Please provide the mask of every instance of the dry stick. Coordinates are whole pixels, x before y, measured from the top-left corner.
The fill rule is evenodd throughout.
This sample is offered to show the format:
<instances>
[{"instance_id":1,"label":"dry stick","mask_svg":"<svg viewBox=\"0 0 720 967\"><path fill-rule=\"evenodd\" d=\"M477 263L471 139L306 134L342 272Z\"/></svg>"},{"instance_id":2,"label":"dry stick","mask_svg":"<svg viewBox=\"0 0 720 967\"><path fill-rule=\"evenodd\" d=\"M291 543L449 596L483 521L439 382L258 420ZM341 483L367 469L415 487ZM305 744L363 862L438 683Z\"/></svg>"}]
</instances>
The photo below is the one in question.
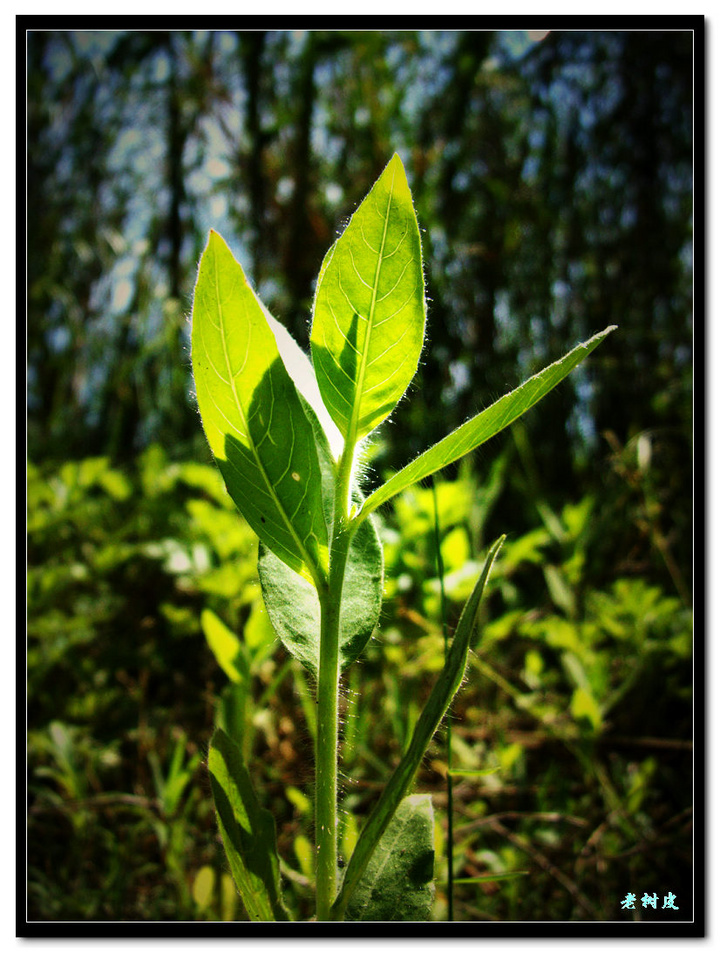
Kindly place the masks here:
<instances>
[{"instance_id":1,"label":"dry stick","mask_svg":"<svg viewBox=\"0 0 720 967\"><path fill-rule=\"evenodd\" d=\"M472 821L456 829L458 837L486 826L490 826L503 819L513 820L526 819L531 819L543 822L565 822L578 827L584 827L589 825L588 821L579 817L571 816L557 812L533 812L505 811Z\"/></svg>"},{"instance_id":2,"label":"dry stick","mask_svg":"<svg viewBox=\"0 0 720 967\"><path fill-rule=\"evenodd\" d=\"M467 915L465 919L470 922L474 920L479 921L496 922L500 922L502 918L496 915L490 914L481 910L475 905L470 904L458 899L456 905L460 913L465 912Z\"/></svg>"},{"instance_id":3,"label":"dry stick","mask_svg":"<svg viewBox=\"0 0 720 967\"><path fill-rule=\"evenodd\" d=\"M513 833L499 821L495 820L489 824L491 829L503 836L517 848L525 853L544 870L561 884L570 894L578 905L582 907L593 918L598 918L598 912L580 891L574 882L548 860L542 853L523 842L521 838Z\"/></svg>"}]
</instances>

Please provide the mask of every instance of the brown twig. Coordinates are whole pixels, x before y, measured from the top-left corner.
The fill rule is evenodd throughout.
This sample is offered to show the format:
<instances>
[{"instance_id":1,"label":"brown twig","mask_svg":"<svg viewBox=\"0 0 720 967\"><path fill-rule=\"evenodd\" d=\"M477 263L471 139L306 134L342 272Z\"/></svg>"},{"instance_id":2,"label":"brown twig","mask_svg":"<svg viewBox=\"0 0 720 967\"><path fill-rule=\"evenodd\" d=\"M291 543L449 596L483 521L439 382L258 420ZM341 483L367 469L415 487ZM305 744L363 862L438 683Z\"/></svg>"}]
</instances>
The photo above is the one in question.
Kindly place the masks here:
<instances>
[{"instance_id":1,"label":"brown twig","mask_svg":"<svg viewBox=\"0 0 720 967\"><path fill-rule=\"evenodd\" d=\"M503 819L511 820L526 819L532 819L542 822L565 822L580 827L589 825L587 820L557 812L537 812L505 811L475 820L457 828L456 833L464 835L488 825L492 827L496 823Z\"/></svg>"},{"instance_id":2,"label":"brown twig","mask_svg":"<svg viewBox=\"0 0 720 967\"><path fill-rule=\"evenodd\" d=\"M492 830L503 836L517 848L530 857L534 862L563 886L579 906L594 919L598 919L598 913L593 906L581 892L573 881L546 858L542 853L525 843L494 817L490 817L493 821L488 824Z\"/></svg>"}]
</instances>

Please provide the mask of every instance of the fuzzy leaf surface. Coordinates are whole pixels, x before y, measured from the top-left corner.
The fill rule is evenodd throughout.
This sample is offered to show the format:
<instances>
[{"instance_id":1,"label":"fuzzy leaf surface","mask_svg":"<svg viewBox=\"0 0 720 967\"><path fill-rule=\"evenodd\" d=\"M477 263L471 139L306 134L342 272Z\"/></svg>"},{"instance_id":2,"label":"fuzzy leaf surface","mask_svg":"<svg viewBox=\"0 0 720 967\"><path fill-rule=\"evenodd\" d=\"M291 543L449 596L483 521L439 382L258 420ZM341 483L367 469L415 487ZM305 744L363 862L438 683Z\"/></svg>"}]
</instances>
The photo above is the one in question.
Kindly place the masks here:
<instances>
[{"instance_id":1,"label":"fuzzy leaf surface","mask_svg":"<svg viewBox=\"0 0 720 967\"><path fill-rule=\"evenodd\" d=\"M563 379L598 346L615 327L611 326L584 343L580 344L563 357L550 365L452 432L415 459L366 498L358 516L363 518L406 488L454 462L498 433L524 414Z\"/></svg>"},{"instance_id":2,"label":"fuzzy leaf surface","mask_svg":"<svg viewBox=\"0 0 720 967\"><path fill-rule=\"evenodd\" d=\"M346 921L429 921L434 895L434 874L433 809L430 795L414 795L403 799L377 846L347 908Z\"/></svg>"},{"instance_id":3,"label":"fuzzy leaf surface","mask_svg":"<svg viewBox=\"0 0 720 967\"><path fill-rule=\"evenodd\" d=\"M287 565L307 579L319 582L327 569L328 537L322 505L321 476L312 428L294 383L289 377L263 309L225 241L213 231L201 259L195 290L192 323L192 361L199 407L205 432L231 497L256 533Z\"/></svg>"},{"instance_id":4,"label":"fuzzy leaf surface","mask_svg":"<svg viewBox=\"0 0 720 967\"><path fill-rule=\"evenodd\" d=\"M419 230L403 165L395 154L323 262L316 291L311 338L312 356L320 391L329 412L345 438L353 446L389 415L406 390L417 369L424 336L425 303Z\"/></svg>"},{"instance_id":5,"label":"fuzzy leaf surface","mask_svg":"<svg viewBox=\"0 0 720 967\"><path fill-rule=\"evenodd\" d=\"M272 625L290 653L317 677L319 662L320 636L320 602L315 588L301 578L261 544L258 565L263 598ZM382 603L383 583L383 565L382 548L372 519L368 519L359 526L350 547L343 586L340 617L340 665L343 670L358 657L369 641L377 624Z\"/></svg>"},{"instance_id":6,"label":"fuzzy leaf surface","mask_svg":"<svg viewBox=\"0 0 720 967\"><path fill-rule=\"evenodd\" d=\"M232 874L244 905L251 920L260 921L289 920L288 915L282 903L280 891L279 864L276 843L275 823L271 813L260 806L238 746L219 728L211 739L208 763L212 790L220 831Z\"/></svg>"}]
</instances>

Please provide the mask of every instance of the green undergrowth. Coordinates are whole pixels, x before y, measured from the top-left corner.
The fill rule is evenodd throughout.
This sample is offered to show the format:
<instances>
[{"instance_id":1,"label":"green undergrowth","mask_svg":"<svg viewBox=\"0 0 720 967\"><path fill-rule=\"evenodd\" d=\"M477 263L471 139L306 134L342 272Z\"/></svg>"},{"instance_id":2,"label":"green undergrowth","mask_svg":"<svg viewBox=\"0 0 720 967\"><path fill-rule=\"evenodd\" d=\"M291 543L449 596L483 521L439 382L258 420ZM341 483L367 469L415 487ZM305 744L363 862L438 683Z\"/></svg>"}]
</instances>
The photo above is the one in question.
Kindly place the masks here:
<instances>
[{"instance_id":1,"label":"green undergrowth","mask_svg":"<svg viewBox=\"0 0 720 967\"><path fill-rule=\"evenodd\" d=\"M176 462L155 445L130 466L114 467L104 458L28 468L28 912L30 920L225 920L246 918L219 843L205 760L216 724L239 737L264 809L275 817L283 899L293 919L312 917L314 700L300 662L280 648L261 602L255 536L233 508L218 471L204 463ZM596 494L555 508L535 496L536 525L515 533L500 517L523 489L506 448L480 478L469 460L436 487L448 622L453 626L482 566L488 534L509 531L483 603L485 628L452 711L453 731L455 920L613 920L628 886L689 898L691 863L691 614L654 548L651 529L637 528L644 550L631 563L607 553L612 519ZM380 629L342 679L339 862L347 864L365 817L404 750L444 660L432 490L413 486L379 520L386 572ZM445 919L446 733L440 730L423 761L414 790L434 803L437 888L432 917ZM644 520L644 494L619 475L603 496Z\"/></svg>"}]
</instances>

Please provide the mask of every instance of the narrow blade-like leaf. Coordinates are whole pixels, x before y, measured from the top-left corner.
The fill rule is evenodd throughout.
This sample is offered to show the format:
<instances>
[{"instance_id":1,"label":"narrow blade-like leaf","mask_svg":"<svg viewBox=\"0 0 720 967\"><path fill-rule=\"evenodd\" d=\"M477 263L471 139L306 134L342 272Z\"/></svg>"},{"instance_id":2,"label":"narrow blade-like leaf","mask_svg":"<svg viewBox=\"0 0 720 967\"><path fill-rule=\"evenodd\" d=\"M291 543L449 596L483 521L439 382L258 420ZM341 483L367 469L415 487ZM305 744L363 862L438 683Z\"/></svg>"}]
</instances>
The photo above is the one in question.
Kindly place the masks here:
<instances>
[{"instance_id":1,"label":"narrow blade-like leaf","mask_svg":"<svg viewBox=\"0 0 720 967\"><path fill-rule=\"evenodd\" d=\"M345 231L329 252L320 271L314 306L311 339L312 355L320 391L332 418L352 446L389 415L406 390L416 371L424 336L425 305L419 230L401 158L395 155L355 213Z\"/></svg>"},{"instance_id":2,"label":"narrow blade-like leaf","mask_svg":"<svg viewBox=\"0 0 720 967\"><path fill-rule=\"evenodd\" d=\"M431 795L414 795L403 799L374 852L349 904L345 919L352 921L427 921L430 917L434 893L434 822Z\"/></svg>"},{"instance_id":3,"label":"narrow blade-like leaf","mask_svg":"<svg viewBox=\"0 0 720 967\"><path fill-rule=\"evenodd\" d=\"M263 921L289 920L281 899L275 824L271 813L260 806L238 746L219 728L211 739L208 763L213 795L221 834L233 877L247 912L252 920Z\"/></svg>"},{"instance_id":4,"label":"narrow blade-like leaf","mask_svg":"<svg viewBox=\"0 0 720 967\"><path fill-rule=\"evenodd\" d=\"M362 520L384 503L413 484L454 462L498 433L524 414L563 379L598 346L616 326L611 326L584 343L580 344L565 356L556 361L465 423L415 459L365 499L358 517Z\"/></svg>"},{"instance_id":5,"label":"narrow blade-like leaf","mask_svg":"<svg viewBox=\"0 0 720 967\"><path fill-rule=\"evenodd\" d=\"M431 740L461 683L464 675L473 628L492 565L505 539L504 534L492 546L481 574L463 610L444 666L415 727L409 746L386 786L363 828L345 873L340 891L331 911L334 919L342 919L351 898L367 867L373 853L413 780L414 776Z\"/></svg>"},{"instance_id":6,"label":"narrow blade-like leaf","mask_svg":"<svg viewBox=\"0 0 720 967\"><path fill-rule=\"evenodd\" d=\"M193 307L192 359L199 407L206 435L231 497L257 534L289 567L318 584L327 566L328 535L322 506L321 477L312 428L295 385L287 373L265 314L236 260L221 237L212 231L200 263Z\"/></svg>"}]
</instances>

